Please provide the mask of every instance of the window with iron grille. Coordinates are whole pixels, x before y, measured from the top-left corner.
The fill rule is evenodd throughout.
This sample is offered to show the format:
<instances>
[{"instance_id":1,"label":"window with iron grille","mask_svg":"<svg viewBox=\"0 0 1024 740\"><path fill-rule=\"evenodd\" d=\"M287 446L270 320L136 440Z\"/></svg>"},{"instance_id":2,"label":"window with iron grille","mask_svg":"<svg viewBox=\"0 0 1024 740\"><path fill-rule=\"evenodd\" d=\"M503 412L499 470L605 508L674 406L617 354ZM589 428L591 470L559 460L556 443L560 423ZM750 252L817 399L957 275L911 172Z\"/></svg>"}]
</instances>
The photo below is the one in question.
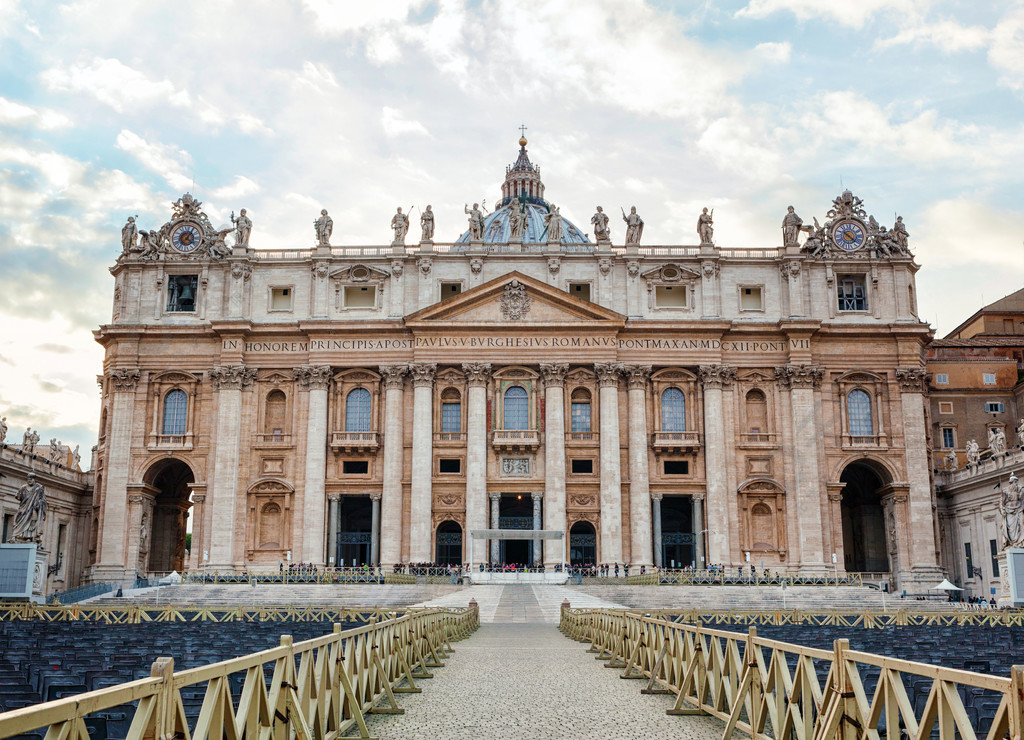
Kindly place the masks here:
<instances>
[{"instance_id":1,"label":"window with iron grille","mask_svg":"<svg viewBox=\"0 0 1024 740\"><path fill-rule=\"evenodd\" d=\"M441 408L441 431L444 433L457 433L461 432L461 402L443 402Z\"/></svg>"},{"instance_id":2,"label":"window with iron grille","mask_svg":"<svg viewBox=\"0 0 1024 740\"><path fill-rule=\"evenodd\" d=\"M588 402L573 402L571 405L571 432L591 432L591 404Z\"/></svg>"},{"instance_id":3,"label":"window with iron grille","mask_svg":"<svg viewBox=\"0 0 1024 740\"><path fill-rule=\"evenodd\" d=\"M346 396L345 417L345 432L367 432L371 430L371 396L368 390L361 388L355 388Z\"/></svg>"},{"instance_id":4,"label":"window with iron grille","mask_svg":"<svg viewBox=\"0 0 1024 740\"><path fill-rule=\"evenodd\" d=\"M863 276L841 276L838 281L837 293L839 310L846 311L863 311L867 310L865 281Z\"/></svg>"},{"instance_id":5,"label":"window with iron grille","mask_svg":"<svg viewBox=\"0 0 1024 740\"><path fill-rule=\"evenodd\" d=\"M504 393L504 430L525 430L529 428L529 418L528 395L526 389L521 386L509 386Z\"/></svg>"},{"instance_id":6,"label":"window with iron grille","mask_svg":"<svg viewBox=\"0 0 1024 740\"><path fill-rule=\"evenodd\" d=\"M662 395L661 402L662 431L681 432L686 430L685 396L681 390L673 387L665 390Z\"/></svg>"},{"instance_id":7,"label":"window with iron grille","mask_svg":"<svg viewBox=\"0 0 1024 740\"><path fill-rule=\"evenodd\" d=\"M854 437L870 437L874 435L871 396L865 391L858 388L849 393L847 398L849 430L850 435Z\"/></svg>"},{"instance_id":8,"label":"window with iron grille","mask_svg":"<svg viewBox=\"0 0 1024 740\"><path fill-rule=\"evenodd\" d=\"M187 397L184 391L176 389L169 392L165 397L163 414L162 435L182 435L186 434L187 414Z\"/></svg>"},{"instance_id":9,"label":"window with iron grille","mask_svg":"<svg viewBox=\"0 0 1024 740\"><path fill-rule=\"evenodd\" d=\"M198 276L193 275L168 276L167 312L194 312L196 308L196 297L198 285Z\"/></svg>"}]
</instances>

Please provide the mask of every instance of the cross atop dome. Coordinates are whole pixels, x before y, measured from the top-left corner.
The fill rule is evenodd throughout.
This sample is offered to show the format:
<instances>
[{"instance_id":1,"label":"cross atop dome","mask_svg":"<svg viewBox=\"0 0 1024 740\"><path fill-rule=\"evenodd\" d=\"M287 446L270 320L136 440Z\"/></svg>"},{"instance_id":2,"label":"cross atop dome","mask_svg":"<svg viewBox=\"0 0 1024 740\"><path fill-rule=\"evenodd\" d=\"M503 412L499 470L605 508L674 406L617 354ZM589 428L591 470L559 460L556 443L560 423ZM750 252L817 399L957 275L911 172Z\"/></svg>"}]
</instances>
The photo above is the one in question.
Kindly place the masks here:
<instances>
[{"instance_id":1,"label":"cross atop dome","mask_svg":"<svg viewBox=\"0 0 1024 740\"><path fill-rule=\"evenodd\" d=\"M499 205L507 205L514 196L522 202L530 202L546 206L544 199L544 186L540 179L540 172L539 167L532 164L529 159L526 148L527 142L525 135L526 125L520 125L521 136L519 140L520 149L518 157L514 164L507 168L505 181L502 187L502 200Z\"/></svg>"}]
</instances>

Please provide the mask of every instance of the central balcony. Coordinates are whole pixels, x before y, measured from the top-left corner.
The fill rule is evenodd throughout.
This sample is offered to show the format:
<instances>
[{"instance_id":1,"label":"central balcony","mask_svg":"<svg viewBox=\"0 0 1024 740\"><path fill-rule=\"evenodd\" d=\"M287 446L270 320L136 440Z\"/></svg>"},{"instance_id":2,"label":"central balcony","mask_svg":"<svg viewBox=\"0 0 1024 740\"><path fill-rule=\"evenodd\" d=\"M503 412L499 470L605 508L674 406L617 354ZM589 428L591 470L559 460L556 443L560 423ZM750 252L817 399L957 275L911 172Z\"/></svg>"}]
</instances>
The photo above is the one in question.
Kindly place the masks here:
<instances>
[{"instance_id":1,"label":"central balcony","mask_svg":"<svg viewBox=\"0 0 1024 740\"><path fill-rule=\"evenodd\" d=\"M332 433L331 440L331 448L336 452L340 451L349 452L375 452L378 448L378 432L339 432L337 431Z\"/></svg>"},{"instance_id":2,"label":"central balcony","mask_svg":"<svg viewBox=\"0 0 1024 740\"><path fill-rule=\"evenodd\" d=\"M536 450L539 446L539 434L537 430L494 430L492 434L492 445L496 450L509 451Z\"/></svg>"},{"instance_id":3,"label":"central balcony","mask_svg":"<svg viewBox=\"0 0 1024 740\"><path fill-rule=\"evenodd\" d=\"M283 448L293 446L292 435L278 432L276 433L258 433L253 435L253 440L252 444L254 448Z\"/></svg>"},{"instance_id":4,"label":"central balcony","mask_svg":"<svg viewBox=\"0 0 1024 740\"><path fill-rule=\"evenodd\" d=\"M700 433L695 431L655 431L652 436L652 445L655 450L661 452L693 452L701 447Z\"/></svg>"}]
</instances>

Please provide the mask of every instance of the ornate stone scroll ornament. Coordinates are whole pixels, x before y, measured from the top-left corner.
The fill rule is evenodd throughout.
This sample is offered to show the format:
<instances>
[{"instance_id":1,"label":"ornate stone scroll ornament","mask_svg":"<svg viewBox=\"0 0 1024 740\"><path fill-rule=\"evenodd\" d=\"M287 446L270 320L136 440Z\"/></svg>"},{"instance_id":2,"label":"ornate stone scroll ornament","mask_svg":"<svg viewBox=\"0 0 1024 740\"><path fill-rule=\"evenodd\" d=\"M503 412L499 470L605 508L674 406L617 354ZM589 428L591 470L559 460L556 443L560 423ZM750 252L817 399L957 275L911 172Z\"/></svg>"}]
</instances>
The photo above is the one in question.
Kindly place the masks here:
<instances>
[{"instance_id":1,"label":"ornate stone scroll ornament","mask_svg":"<svg viewBox=\"0 0 1024 740\"><path fill-rule=\"evenodd\" d=\"M780 366L775 369L776 381L784 388L810 388L815 389L819 388L825 371L819 366L804 364Z\"/></svg>"},{"instance_id":2,"label":"ornate stone scroll ornament","mask_svg":"<svg viewBox=\"0 0 1024 740\"><path fill-rule=\"evenodd\" d=\"M721 364L712 364L710 365L700 365L698 371L698 376L705 388L724 388L730 386L737 376L737 369L733 366Z\"/></svg>"},{"instance_id":3,"label":"ornate stone scroll ornament","mask_svg":"<svg viewBox=\"0 0 1024 740\"><path fill-rule=\"evenodd\" d=\"M499 304L504 319L508 321L518 321L523 319L529 311L532 300L526 293L526 286L514 279L505 286Z\"/></svg>"},{"instance_id":4,"label":"ornate stone scroll ornament","mask_svg":"<svg viewBox=\"0 0 1024 740\"><path fill-rule=\"evenodd\" d=\"M471 241L480 241L483 239L484 225L484 218L483 214L480 210L478 203L474 203L472 209L469 208L467 203L464 207L464 211L468 216L470 237Z\"/></svg>"},{"instance_id":5,"label":"ornate stone scroll ornament","mask_svg":"<svg viewBox=\"0 0 1024 740\"><path fill-rule=\"evenodd\" d=\"M709 280L712 279L720 273L720 264L716 261L707 260L701 263L701 267L704 278Z\"/></svg>"},{"instance_id":6,"label":"ornate stone scroll ornament","mask_svg":"<svg viewBox=\"0 0 1024 740\"><path fill-rule=\"evenodd\" d=\"M554 276L559 272L560 268L560 257L551 257L547 260L549 273Z\"/></svg>"},{"instance_id":7,"label":"ornate stone scroll ornament","mask_svg":"<svg viewBox=\"0 0 1024 740\"><path fill-rule=\"evenodd\" d=\"M627 385L629 389L646 389L648 380L652 371L652 365L639 365L627 364L622 366L622 371L627 380Z\"/></svg>"},{"instance_id":8,"label":"ornate stone scroll ornament","mask_svg":"<svg viewBox=\"0 0 1024 740\"><path fill-rule=\"evenodd\" d=\"M420 218L421 234L421 241L426 242L432 241L435 227L435 219L431 204L427 205L422 213Z\"/></svg>"},{"instance_id":9,"label":"ornate stone scroll ornament","mask_svg":"<svg viewBox=\"0 0 1024 740\"><path fill-rule=\"evenodd\" d=\"M641 240L644 226L644 222L638 214L635 206L632 206L628 217L623 208L622 218L627 225L626 229L625 242L626 245L639 245Z\"/></svg>"},{"instance_id":10,"label":"ornate stone scroll ornament","mask_svg":"<svg viewBox=\"0 0 1024 740\"><path fill-rule=\"evenodd\" d=\"M508 476L526 476L530 475L530 458L510 458L506 457L501 459L502 467L502 474ZM493 501L500 500L501 494L493 492L489 494Z\"/></svg>"},{"instance_id":11,"label":"ornate stone scroll ornament","mask_svg":"<svg viewBox=\"0 0 1024 740\"><path fill-rule=\"evenodd\" d=\"M398 207L396 212L391 221L391 227L394 234L393 245L404 245L409 226L409 219L408 215L403 213L401 207Z\"/></svg>"},{"instance_id":12,"label":"ornate stone scroll ornament","mask_svg":"<svg viewBox=\"0 0 1024 740\"><path fill-rule=\"evenodd\" d=\"M611 259L607 258L600 258L598 262L598 266L601 274L607 276L610 272L612 268L613 264Z\"/></svg>"},{"instance_id":13,"label":"ornate stone scroll ornament","mask_svg":"<svg viewBox=\"0 0 1024 740\"><path fill-rule=\"evenodd\" d=\"M318 246L330 246L330 240L333 230L333 220L328 214L327 209L322 209L320 213L320 217L314 221L314 226L317 238Z\"/></svg>"},{"instance_id":14,"label":"ornate stone scroll ornament","mask_svg":"<svg viewBox=\"0 0 1024 740\"><path fill-rule=\"evenodd\" d=\"M15 516L12 539L13 543L41 543L43 526L47 513L47 502L44 487L36 481L36 476L34 472L28 472L26 484L20 487L17 492L18 510Z\"/></svg>"},{"instance_id":15,"label":"ornate stone scroll ornament","mask_svg":"<svg viewBox=\"0 0 1024 740\"><path fill-rule=\"evenodd\" d=\"M379 367L380 373L382 376L385 389L401 389L404 385L404 379L409 370L409 364L399 363L397 364L383 365Z\"/></svg>"},{"instance_id":16,"label":"ornate stone scroll ornament","mask_svg":"<svg viewBox=\"0 0 1024 740\"><path fill-rule=\"evenodd\" d=\"M700 238L701 245L713 245L713 209L709 212L708 208L704 207L698 219L697 226L697 232Z\"/></svg>"},{"instance_id":17,"label":"ornate stone scroll ornament","mask_svg":"<svg viewBox=\"0 0 1024 740\"><path fill-rule=\"evenodd\" d=\"M976 467L980 464L980 445L976 440L972 439L968 441L965 449L966 465L968 469Z\"/></svg>"},{"instance_id":18,"label":"ornate stone scroll ornament","mask_svg":"<svg viewBox=\"0 0 1024 740\"><path fill-rule=\"evenodd\" d=\"M623 364L614 362L598 362L594 364L594 369L599 381L599 385L603 387L608 386L616 386L620 375L623 371Z\"/></svg>"},{"instance_id":19,"label":"ornate stone scroll ornament","mask_svg":"<svg viewBox=\"0 0 1024 740\"><path fill-rule=\"evenodd\" d=\"M433 384L437 368L437 363L413 363L409 365L409 372L414 386L424 386L429 387Z\"/></svg>"},{"instance_id":20,"label":"ornate stone scroll ornament","mask_svg":"<svg viewBox=\"0 0 1024 740\"><path fill-rule=\"evenodd\" d=\"M470 386L477 385L485 385L490 376L492 367L490 363L472 362L472 363L462 363L462 369L466 376L467 382Z\"/></svg>"},{"instance_id":21,"label":"ornate stone scroll ornament","mask_svg":"<svg viewBox=\"0 0 1024 740\"><path fill-rule=\"evenodd\" d=\"M640 262L633 260L627 261L627 275L632 279L636 279L640 272Z\"/></svg>"},{"instance_id":22,"label":"ornate stone scroll ornament","mask_svg":"<svg viewBox=\"0 0 1024 740\"><path fill-rule=\"evenodd\" d=\"M394 260L391 264L391 269L393 276L398 277L402 275L404 268L404 263L400 260Z\"/></svg>"},{"instance_id":23,"label":"ornate stone scroll ornament","mask_svg":"<svg viewBox=\"0 0 1024 740\"><path fill-rule=\"evenodd\" d=\"M117 368L110 371L108 376L113 385L114 392L129 392L134 391L141 376L141 371L137 368Z\"/></svg>"},{"instance_id":24,"label":"ornate stone scroll ornament","mask_svg":"<svg viewBox=\"0 0 1024 740\"><path fill-rule=\"evenodd\" d=\"M231 267L231 276L236 280L248 281L250 279L252 272L252 266L246 263L234 263Z\"/></svg>"},{"instance_id":25,"label":"ornate stone scroll ornament","mask_svg":"<svg viewBox=\"0 0 1024 740\"><path fill-rule=\"evenodd\" d=\"M253 224L251 220L246 216L247 212L245 208L241 209L237 218L231 212L231 221L235 228L235 242L236 246L248 246Z\"/></svg>"},{"instance_id":26,"label":"ornate stone scroll ornament","mask_svg":"<svg viewBox=\"0 0 1024 740\"><path fill-rule=\"evenodd\" d=\"M783 278L796 277L799 275L801 267L800 262L794 259L789 259L779 264L780 273Z\"/></svg>"},{"instance_id":27,"label":"ornate stone scroll ornament","mask_svg":"<svg viewBox=\"0 0 1024 740\"><path fill-rule=\"evenodd\" d=\"M1000 507L1003 548L1024 546L1024 492L1014 472L1010 477L1007 485L1001 487Z\"/></svg>"},{"instance_id":28,"label":"ornate stone scroll ornament","mask_svg":"<svg viewBox=\"0 0 1024 740\"><path fill-rule=\"evenodd\" d=\"M35 447L39 440L39 436L38 433L32 431L30 426L26 431L23 436L22 451L24 454L33 455L35 451Z\"/></svg>"},{"instance_id":29,"label":"ornate stone scroll ornament","mask_svg":"<svg viewBox=\"0 0 1024 740\"><path fill-rule=\"evenodd\" d=\"M432 268L432 259L428 257L424 257L419 259L417 263L420 271L424 276L429 275Z\"/></svg>"},{"instance_id":30,"label":"ornate stone scroll ornament","mask_svg":"<svg viewBox=\"0 0 1024 740\"><path fill-rule=\"evenodd\" d=\"M788 206L787 213L782 222L783 238L783 242L784 246L794 246L798 245L798 238L799 234L802 229L802 219L796 214L793 206Z\"/></svg>"},{"instance_id":31,"label":"ornate stone scroll ornament","mask_svg":"<svg viewBox=\"0 0 1024 740\"><path fill-rule=\"evenodd\" d=\"M609 217L603 210L602 206L596 206L596 211L590 220L594 227L594 233L597 243L602 244L606 244L610 243Z\"/></svg>"},{"instance_id":32,"label":"ornate stone scroll ornament","mask_svg":"<svg viewBox=\"0 0 1024 740\"><path fill-rule=\"evenodd\" d=\"M568 363L541 363L539 367L544 385L547 386L559 386L563 385L568 372Z\"/></svg>"},{"instance_id":33,"label":"ornate stone scroll ornament","mask_svg":"<svg viewBox=\"0 0 1024 740\"><path fill-rule=\"evenodd\" d=\"M216 366L210 370L209 374L212 381L214 390L242 390L251 386L256 378L257 370L253 368L248 368L243 365Z\"/></svg>"},{"instance_id":34,"label":"ornate stone scroll ornament","mask_svg":"<svg viewBox=\"0 0 1024 740\"><path fill-rule=\"evenodd\" d=\"M474 275L478 275L482 271L483 265L483 261L480 257L475 257L470 260L470 267L471 271Z\"/></svg>"},{"instance_id":35,"label":"ornate stone scroll ornament","mask_svg":"<svg viewBox=\"0 0 1024 740\"><path fill-rule=\"evenodd\" d=\"M301 365L293 369L293 376L299 383L301 389L308 390L323 390L328 387L332 376L332 367L329 365Z\"/></svg>"},{"instance_id":36,"label":"ornate stone scroll ornament","mask_svg":"<svg viewBox=\"0 0 1024 740\"><path fill-rule=\"evenodd\" d=\"M314 264L311 268L311 272L315 278L322 280L327 278L329 274L330 268L328 263L322 261Z\"/></svg>"},{"instance_id":37,"label":"ornate stone scroll ornament","mask_svg":"<svg viewBox=\"0 0 1024 740\"><path fill-rule=\"evenodd\" d=\"M989 449L993 457L1006 454L1006 438L1005 433L1002 427L996 427L988 430L989 438Z\"/></svg>"},{"instance_id":38,"label":"ornate stone scroll ornament","mask_svg":"<svg viewBox=\"0 0 1024 740\"><path fill-rule=\"evenodd\" d=\"M930 377L924 368L916 367L896 368L895 374L899 383L901 392L909 392L924 393L927 388L927 383Z\"/></svg>"}]
</instances>

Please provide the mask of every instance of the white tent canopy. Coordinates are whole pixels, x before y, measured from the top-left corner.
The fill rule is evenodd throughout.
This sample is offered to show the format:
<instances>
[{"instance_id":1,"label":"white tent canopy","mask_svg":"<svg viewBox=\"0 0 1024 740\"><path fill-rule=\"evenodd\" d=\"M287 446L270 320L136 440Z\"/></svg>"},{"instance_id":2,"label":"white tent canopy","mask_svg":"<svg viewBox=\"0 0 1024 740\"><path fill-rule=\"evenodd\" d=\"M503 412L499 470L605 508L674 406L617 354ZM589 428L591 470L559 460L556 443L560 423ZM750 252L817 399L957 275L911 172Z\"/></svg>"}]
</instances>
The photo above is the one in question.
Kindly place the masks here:
<instances>
[{"instance_id":1,"label":"white tent canopy","mask_svg":"<svg viewBox=\"0 0 1024 740\"><path fill-rule=\"evenodd\" d=\"M936 586L932 587L933 590L956 591L962 591L963 589L958 587L953 584L947 579L943 579L943 581Z\"/></svg>"}]
</instances>

